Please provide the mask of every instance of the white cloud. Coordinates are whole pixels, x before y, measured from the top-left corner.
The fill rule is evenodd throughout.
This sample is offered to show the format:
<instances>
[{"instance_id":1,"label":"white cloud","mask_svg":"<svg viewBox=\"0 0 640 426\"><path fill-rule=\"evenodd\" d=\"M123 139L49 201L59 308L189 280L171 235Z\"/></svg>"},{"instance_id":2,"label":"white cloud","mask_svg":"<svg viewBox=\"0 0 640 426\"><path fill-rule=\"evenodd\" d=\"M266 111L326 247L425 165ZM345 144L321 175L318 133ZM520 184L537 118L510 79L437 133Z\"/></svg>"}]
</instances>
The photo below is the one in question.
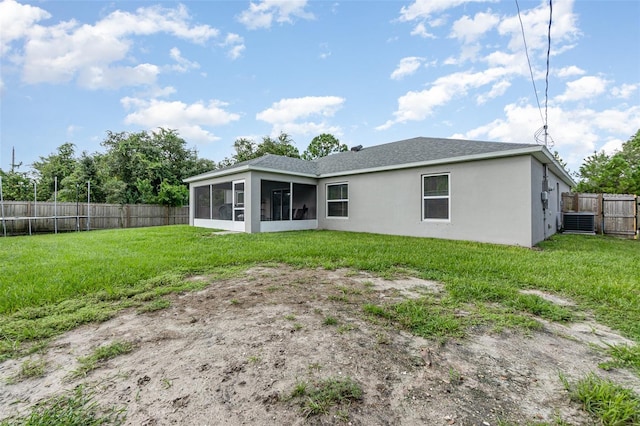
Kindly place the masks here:
<instances>
[{"instance_id":1,"label":"white cloud","mask_svg":"<svg viewBox=\"0 0 640 426\"><path fill-rule=\"evenodd\" d=\"M80 70L77 79L79 86L90 89L117 89L121 87L131 86L148 85L154 84L160 71L156 65L148 64L141 64L134 67L125 66L121 67L100 67L98 66L86 67Z\"/></svg>"},{"instance_id":2,"label":"white cloud","mask_svg":"<svg viewBox=\"0 0 640 426\"><path fill-rule=\"evenodd\" d=\"M478 58L481 51L481 46L478 44L465 44L461 49L458 57L448 57L444 63L450 65L460 65L467 61L475 62Z\"/></svg>"},{"instance_id":3,"label":"white cloud","mask_svg":"<svg viewBox=\"0 0 640 426\"><path fill-rule=\"evenodd\" d=\"M494 51L483 58L483 61L487 63L490 67L503 67L511 70L515 74L529 77L530 73L525 55L498 51Z\"/></svg>"},{"instance_id":4,"label":"white cloud","mask_svg":"<svg viewBox=\"0 0 640 426\"><path fill-rule=\"evenodd\" d=\"M556 71L555 72L556 75L561 78L570 77L579 75L583 75L587 72L574 65L569 66L561 68Z\"/></svg>"},{"instance_id":5,"label":"white cloud","mask_svg":"<svg viewBox=\"0 0 640 426\"><path fill-rule=\"evenodd\" d=\"M169 86L163 87L154 86L141 93L138 93L136 96L140 98L155 98L166 97L176 93L177 91L173 86Z\"/></svg>"},{"instance_id":6,"label":"white cloud","mask_svg":"<svg viewBox=\"0 0 640 426\"><path fill-rule=\"evenodd\" d=\"M224 42L220 43L220 46L229 48L227 56L233 60L237 59L242 56L242 54L246 48L244 44L244 38L234 33L229 33L225 38Z\"/></svg>"},{"instance_id":7,"label":"white cloud","mask_svg":"<svg viewBox=\"0 0 640 426\"><path fill-rule=\"evenodd\" d=\"M294 17L310 20L315 18L313 14L304 10L307 5L307 0L260 0L258 3L250 2L249 8L241 13L237 18L237 20L251 30L271 27L274 21L278 23L292 23Z\"/></svg>"},{"instance_id":8,"label":"white cloud","mask_svg":"<svg viewBox=\"0 0 640 426\"><path fill-rule=\"evenodd\" d=\"M396 117L377 127L376 130L385 130L396 124L411 121L420 121L431 115L436 107L446 104L453 98L465 95L470 88L475 88L492 83L497 80L504 77L508 72L505 68L493 68L484 71L475 73L469 72L463 72L451 74L437 79L430 88L420 91L411 91L402 96L398 100L398 109L392 114Z\"/></svg>"},{"instance_id":9,"label":"white cloud","mask_svg":"<svg viewBox=\"0 0 640 426\"><path fill-rule=\"evenodd\" d=\"M470 43L475 42L484 34L495 27L499 22L499 17L494 14L481 12L476 14L472 19L466 15L454 22L450 36L450 37L459 39L465 43Z\"/></svg>"},{"instance_id":10,"label":"white cloud","mask_svg":"<svg viewBox=\"0 0 640 426\"><path fill-rule=\"evenodd\" d=\"M402 7L400 13L400 21L412 21L418 19L424 19L429 18L432 14L456 7L466 3L480 2L493 1L491 0L416 0L411 5Z\"/></svg>"},{"instance_id":11,"label":"white cloud","mask_svg":"<svg viewBox=\"0 0 640 426\"><path fill-rule=\"evenodd\" d=\"M628 99L633 93L637 91L640 86L639 84L622 84L621 86L613 87L611 91L612 95L617 98Z\"/></svg>"},{"instance_id":12,"label":"white cloud","mask_svg":"<svg viewBox=\"0 0 640 426\"><path fill-rule=\"evenodd\" d=\"M0 56L7 54L11 49L10 44L14 41L26 37L34 24L39 21L52 17L48 12L40 8L33 6L20 4L13 0L6 0L0 3L0 26L2 33L0 40Z\"/></svg>"},{"instance_id":13,"label":"white cloud","mask_svg":"<svg viewBox=\"0 0 640 426\"><path fill-rule=\"evenodd\" d=\"M493 98L502 96L515 80L529 79L530 71L524 51L520 22L516 13L502 17L488 10L471 16L465 16L451 24L450 36L464 42L459 50L443 60L443 64L460 66L469 60L477 68L485 64L485 69L473 69L443 76L430 83L425 90L411 90L398 98L398 106L391 119L376 128L382 130L407 121L421 121L432 115L435 109L490 84L483 92L472 94L480 105ZM547 2L540 2L536 7L522 11L521 15L526 35L529 54L532 59L534 78L544 80L547 48L547 33L549 22L549 8ZM552 29L552 54L561 52L574 46L575 39L580 35L573 10L573 0L567 0L554 7L554 23ZM416 0L412 4L401 9L400 21L431 21L442 18L442 12L469 3L463 0ZM496 33L500 42L487 46L481 45L477 40L490 32ZM581 70L575 66L558 71L564 75L579 74Z\"/></svg>"},{"instance_id":14,"label":"white cloud","mask_svg":"<svg viewBox=\"0 0 640 426\"><path fill-rule=\"evenodd\" d=\"M344 104L345 99L337 96L307 96L307 97L283 99L275 103L269 108L256 114L256 119L270 123L273 127L273 133L278 133L282 131L289 133L308 134L312 134L324 131L339 134L340 129L327 123L326 119L333 116L338 109ZM311 121L315 117L319 118L320 122Z\"/></svg>"},{"instance_id":15,"label":"white cloud","mask_svg":"<svg viewBox=\"0 0 640 426\"><path fill-rule=\"evenodd\" d=\"M399 80L406 76L414 74L421 66L425 59L420 57L406 57L401 59L397 67L392 73L390 77L395 80Z\"/></svg>"},{"instance_id":16,"label":"white cloud","mask_svg":"<svg viewBox=\"0 0 640 426\"><path fill-rule=\"evenodd\" d=\"M586 76L579 79L567 83L565 92L555 98L556 101L561 102L573 101L585 99L590 99L603 93L604 93L609 82L602 78L595 76Z\"/></svg>"},{"instance_id":17,"label":"white cloud","mask_svg":"<svg viewBox=\"0 0 640 426\"><path fill-rule=\"evenodd\" d=\"M124 123L139 125L147 129L152 129L160 127L178 130L185 139L198 143L206 143L220 139L206 128L225 125L239 119L241 115L226 111L224 107L229 105L219 100L210 100L207 104L202 101L190 104L179 101L162 101L154 99L149 100L138 98L126 97L120 100L125 109L134 111L126 116Z\"/></svg>"},{"instance_id":18,"label":"white cloud","mask_svg":"<svg viewBox=\"0 0 640 426\"><path fill-rule=\"evenodd\" d=\"M170 48L170 57L178 63L174 65L170 68L175 71L183 73L188 71L192 69L196 69L200 68L199 63L194 61L190 61L182 56L181 51L176 47Z\"/></svg>"},{"instance_id":19,"label":"white cloud","mask_svg":"<svg viewBox=\"0 0 640 426\"><path fill-rule=\"evenodd\" d=\"M617 152L621 151L622 147L622 146L625 141L620 139L613 138L608 140L605 144L600 147L600 151L604 151L607 155L611 155L616 153Z\"/></svg>"},{"instance_id":20,"label":"white cloud","mask_svg":"<svg viewBox=\"0 0 640 426\"><path fill-rule=\"evenodd\" d=\"M528 10L521 11L522 25L524 29L529 54L534 58L538 55L546 55L548 43L549 8L547 2L543 2L538 6ZM567 48L565 44L573 41L581 34L576 24L577 18L573 11L573 0L555 3L553 9L552 40L552 55ZM510 17L503 18L497 26L499 34L511 37L507 47L514 52L524 51L524 44L521 25L517 13ZM573 43L568 46L573 48Z\"/></svg>"},{"instance_id":21,"label":"white cloud","mask_svg":"<svg viewBox=\"0 0 640 426\"><path fill-rule=\"evenodd\" d=\"M431 38L435 39L437 37L431 33L429 33L424 24L425 23L418 23L411 32L410 34L419 36L423 38Z\"/></svg>"},{"instance_id":22,"label":"white cloud","mask_svg":"<svg viewBox=\"0 0 640 426\"><path fill-rule=\"evenodd\" d=\"M550 107L548 111L550 119L549 126L549 132L555 143L553 150L557 150L568 165L571 170L578 170L584 159L595 151L604 150L610 152L622 145L617 143L637 131L637 125L640 121L640 106L633 107L622 109L610 108L602 110L585 109L565 110L559 107ZM504 116L477 128L452 136L461 138L478 139L484 139L509 142L530 143L535 143L533 135L542 126L538 107L530 104L509 104L504 109ZM606 140L602 140L602 134L610 135Z\"/></svg>"},{"instance_id":23,"label":"white cloud","mask_svg":"<svg viewBox=\"0 0 640 426\"><path fill-rule=\"evenodd\" d=\"M476 99L477 103L480 105L485 103L489 100L503 95L506 91L511 85L510 81L503 80L494 84L489 92L484 94L479 95Z\"/></svg>"},{"instance_id":24,"label":"white cloud","mask_svg":"<svg viewBox=\"0 0 640 426\"><path fill-rule=\"evenodd\" d=\"M61 22L51 26L33 25L23 29L24 47L22 56L14 57L14 62L22 66L22 80L29 84L46 83L64 83L76 79L80 85L91 89L123 87L129 85L153 85L160 68L154 64L118 65L120 61L131 61L130 52L133 45L133 37L164 33L201 44L218 35L218 30L207 25L192 25L190 16L185 6L179 5L174 8L155 6L139 8L133 13L116 10L93 25L79 23L73 20ZM188 62L188 66L194 68L196 63ZM187 62L182 62L183 67Z\"/></svg>"},{"instance_id":25,"label":"white cloud","mask_svg":"<svg viewBox=\"0 0 640 426\"><path fill-rule=\"evenodd\" d=\"M191 18L185 5L179 4L174 8L167 8L160 6L140 7L135 14L118 10L110 14L104 19L99 21L94 27L86 26L93 32L110 36L125 36L130 34L139 35L148 35L160 33L165 33L197 43L203 44L210 39L218 36L219 31L207 25L190 25Z\"/></svg>"}]
</instances>

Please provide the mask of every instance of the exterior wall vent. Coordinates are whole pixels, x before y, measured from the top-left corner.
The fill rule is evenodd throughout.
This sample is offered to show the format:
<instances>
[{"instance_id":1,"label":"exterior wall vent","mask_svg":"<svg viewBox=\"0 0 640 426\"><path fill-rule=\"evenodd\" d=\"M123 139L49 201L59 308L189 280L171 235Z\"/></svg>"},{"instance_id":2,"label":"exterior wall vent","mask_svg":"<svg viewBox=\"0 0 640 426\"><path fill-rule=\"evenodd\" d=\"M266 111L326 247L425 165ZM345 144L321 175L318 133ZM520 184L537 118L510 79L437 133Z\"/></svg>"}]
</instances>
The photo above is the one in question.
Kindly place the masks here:
<instances>
[{"instance_id":1,"label":"exterior wall vent","mask_svg":"<svg viewBox=\"0 0 640 426\"><path fill-rule=\"evenodd\" d=\"M564 232L571 233L586 233L595 234L595 214L588 212L565 212L563 215Z\"/></svg>"}]
</instances>

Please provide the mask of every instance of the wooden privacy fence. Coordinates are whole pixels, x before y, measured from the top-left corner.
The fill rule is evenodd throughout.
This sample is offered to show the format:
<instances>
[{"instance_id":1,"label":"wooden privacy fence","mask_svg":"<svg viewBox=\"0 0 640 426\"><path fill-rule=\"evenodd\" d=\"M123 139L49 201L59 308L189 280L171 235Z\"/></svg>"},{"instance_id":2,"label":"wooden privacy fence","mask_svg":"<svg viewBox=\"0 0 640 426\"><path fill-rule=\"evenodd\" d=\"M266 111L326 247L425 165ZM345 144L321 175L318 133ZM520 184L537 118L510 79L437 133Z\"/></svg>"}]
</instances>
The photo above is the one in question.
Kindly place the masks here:
<instances>
[{"instance_id":1,"label":"wooden privacy fence","mask_svg":"<svg viewBox=\"0 0 640 426\"><path fill-rule=\"evenodd\" d=\"M0 235L20 235L36 233L47 233L103 229L145 227L179 224L188 224L189 218L189 208L141 204L101 204L12 201L4 201L0 215L2 226L0 230Z\"/></svg>"},{"instance_id":2,"label":"wooden privacy fence","mask_svg":"<svg viewBox=\"0 0 640 426\"><path fill-rule=\"evenodd\" d=\"M563 224L566 222L567 214L593 214L595 230L596 233L607 234L630 237L638 236L640 229L640 197L635 195L623 194L601 194L579 193L562 193L562 200Z\"/></svg>"}]
</instances>

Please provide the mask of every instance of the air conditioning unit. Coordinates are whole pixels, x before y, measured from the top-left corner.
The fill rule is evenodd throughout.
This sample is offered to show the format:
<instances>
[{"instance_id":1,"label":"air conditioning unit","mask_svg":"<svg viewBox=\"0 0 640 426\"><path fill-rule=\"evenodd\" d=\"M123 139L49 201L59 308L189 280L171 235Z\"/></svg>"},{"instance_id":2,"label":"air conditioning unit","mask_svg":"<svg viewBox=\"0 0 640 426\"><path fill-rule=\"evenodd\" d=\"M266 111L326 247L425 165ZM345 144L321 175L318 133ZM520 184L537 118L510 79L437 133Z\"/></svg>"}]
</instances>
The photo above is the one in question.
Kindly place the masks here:
<instances>
[{"instance_id":1,"label":"air conditioning unit","mask_svg":"<svg viewBox=\"0 0 640 426\"><path fill-rule=\"evenodd\" d=\"M595 234L595 214L590 212L567 212L563 214L563 222L564 232L575 233L586 233Z\"/></svg>"}]
</instances>

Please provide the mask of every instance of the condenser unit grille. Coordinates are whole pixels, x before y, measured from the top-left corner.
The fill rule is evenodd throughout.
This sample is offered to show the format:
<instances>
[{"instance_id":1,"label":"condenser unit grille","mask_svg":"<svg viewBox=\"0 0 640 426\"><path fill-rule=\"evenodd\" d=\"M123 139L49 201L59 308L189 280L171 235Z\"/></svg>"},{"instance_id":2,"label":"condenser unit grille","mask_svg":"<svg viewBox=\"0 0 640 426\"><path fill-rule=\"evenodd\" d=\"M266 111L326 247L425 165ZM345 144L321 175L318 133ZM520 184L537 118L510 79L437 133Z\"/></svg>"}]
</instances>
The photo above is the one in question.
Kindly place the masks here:
<instances>
[{"instance_id":1,"label":"condenser unit grille","mask_svg":"<svg viewBox=\"0 0 640 426\"><path fill-rule=\"evenodd\" d=\"M595 213L563 213L563 220L564 228L565 232L594 233L595 233Z\"/></svg>"}]
</instances>

